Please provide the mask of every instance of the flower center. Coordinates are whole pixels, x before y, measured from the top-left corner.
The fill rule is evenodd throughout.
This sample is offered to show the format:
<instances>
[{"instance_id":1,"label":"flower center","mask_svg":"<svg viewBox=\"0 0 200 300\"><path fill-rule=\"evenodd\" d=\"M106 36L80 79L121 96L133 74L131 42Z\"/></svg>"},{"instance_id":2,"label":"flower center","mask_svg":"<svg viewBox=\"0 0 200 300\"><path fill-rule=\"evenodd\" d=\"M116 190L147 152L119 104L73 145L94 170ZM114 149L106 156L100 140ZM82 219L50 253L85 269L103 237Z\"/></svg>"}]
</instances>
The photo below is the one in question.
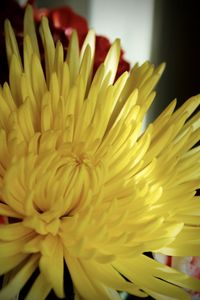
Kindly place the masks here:
<instances>
[{"instance_id":1,"label":"flower center","mask_svg":"<svg viewBox=\"0 0 200 300\"><path fill-rule=\"evenodd\" d=\"M37 215L26 217L23 222L25 226L32 229L36 232L41 235L46 235L50 233L51 234L55 237L58 233L60 227L60 223L61 223L59 218L53 218L51 219L45 218L45 214L37 214Z\"/></svg>"}]
</instances>

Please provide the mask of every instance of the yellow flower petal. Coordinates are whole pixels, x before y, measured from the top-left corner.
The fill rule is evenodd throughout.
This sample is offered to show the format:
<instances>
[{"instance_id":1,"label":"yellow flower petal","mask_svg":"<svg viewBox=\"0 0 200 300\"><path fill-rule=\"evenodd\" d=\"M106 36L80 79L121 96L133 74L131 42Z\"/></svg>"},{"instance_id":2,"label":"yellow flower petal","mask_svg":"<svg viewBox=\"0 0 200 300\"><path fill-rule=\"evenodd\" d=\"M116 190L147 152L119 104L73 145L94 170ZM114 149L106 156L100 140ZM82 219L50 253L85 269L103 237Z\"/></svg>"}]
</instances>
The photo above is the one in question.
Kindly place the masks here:
<instances>
[{"instance_id":1,"label":"yellow flower petal","mask_svg":"<svg viewBox=\"0 0 200 300\"><path fill-rule=\"evenodd\" d=\"M19 222L20 223L8 224L0 224L0 240L5 241L10 241L19 239L19 238L27 236L30 232L31 234L31 230L25 227Z\"/></svg>"},{"instance_id":2,"label":"yellow flower petal","mask_svg":"<svg viewBox=\"0 0 200 300\"><path fill-rule=\"evenodd\" d=\"M27 254L20 253L13 256L9 256L1 258L0 259L0 264L1 266L0 271L0 275L3 275L15 268L17 266L27 258Z\"/></svg>"},{"instance_id":3,"label":"yellow flower petal","mask_svg":"<svg viewBox=\"0 0 200 300\"><path fill-rule=\"evenodd\" d=\"M157 263L152 260L152 265L150 262L148 265L143 263L143 257L132 259L131 263L127 260L121 261L117 261L114 265L116 269L124 274L128 279L141 287L145 291L157 299L162 299L165 297L170 297L170 299L189 299L188 293L176 286L171 284L163 280L167 280L167 275L166 277L167 272L166 271L163 279L163 272L156 268ZM179 279L181 283L184 278L188 275L184 275L175 271L174 272L176 277L180 276ZM197 280L194 279L194 283L193 287L197 287ZM174 277L175 283L177 284L177 282ZM144 262L146 259L144 256ZM190 284L186 285L190 287ZM173 276L172 272L172 278ZM188 280L191 281L193 280Z\"/></svg>"},{"instance_id":4,"label":"yellow flower petal","mask_svg":"<svg viewBox=\"0 0 200 300\"><path fill-rule=\"evenodd\" d=\"M125 291L131 294L135 295L139 297L146 297L146 294L139 289L138 287L131 283L126 281L111 265L99 264L94 261L84 261L86 262L82 262L83 267L87 270L91 278L94 278L99 281L106 285L107 285L115 290L118 290Z\"/></svg>"},{"instance_id":5,"label":"yellow flower petal","mask_svg":"<svg viewBox=\"0 0 200 300\"><path fill-rule=\"evenodd\" d=\"M70 77L70 82L71 86L73 84L78 73L80 61L79 54L79 52L78 37L76 32L74 31L73 30L70 40L67 55L67 62L69 67Z\"/></svg>"},{"instance_id":6,"label":"yellow flower petal","mask_svg":"<svg viewBox=\"0 0 200 300\"><path fill-rule=\"evenodd\" d=\"M19 70L22 71L21 59L17 42L14 32L9 20L6 20L5 23L5 34L7 37L5 41L6 43L6 49L9 65L11 61L13 55L15 55L17 60L19 63Z\"/></svg>"},{"instance_id":7,"label":"yellow flower petal","mask_svg":"<svg viewBox=\"0 0 200 300\"><path fill-rule=\"evenodd\" d=\"M35 26L34 22L32 9L30 5L28 5L26 11L25 10L24 21L24 36L28 36L27 35L31 38L30 39L34 52L38 55L38 57L40 56L38 44L37 40L37 36L35 30Z\"/></svg>"},{"instance_id":8,"label":"yellow flower petal","mask_svg":"<svg viewBox=\"0 0 200 300\"><path fill-rule=\"evenodd\" d=\"M106 72L104 76L109 78L107 84L112 84L114 81L116 74L118 66L120 53L120 41L117 39L113 44L109 51L107 55L104 63L105 65Z\"/></svg>"},{"instance_id":9,"label":"yellow flower petal","mask_svg":"<svg viewBox=\"0 0 200 300\"><path fill-rule=\"evenodd\" d=\"M32 286L27 296L26 295L26 300L41 299L45 299L49 293L52 287L51 286L47 280L46 280L45 276L41 273L42 274L39 274Z\"/></svg>"},{"instance_id":10,"label":"yellow flower petal","mask_svg":"<svg viewBox=\"0 0 200 300\"><path fill-rule=\"evenodd\" d=\"M55 56L55 48L53 38L48 24L48 20L47 18L43 16L42 19L40 28L40 32L44 48L45 56L45 66L46 72L47 82L49 82L51 72L53 71L53 68Z\"/></svg>"},{"instance_id":11,"label":"yellow flower petal","mask_svg":"<svg viewBox=\"0 0 200 300\"><path fill-rule=\"evenodd\" d=\"M33 273L37 266L38 262L38 255L34 255L27 260L24 265L16 274L10 281L0 292L0 299L3 300L8 300L10 299L19 293L24 284L26 283L29 278Z\"/></svg>"},{"instance_id":12,"label":"yellow flower petal","mask_svg":"<svg viewBox=\"0 0 200 300\"><path fill-rule=\"evenodd\" d=\"M115 291L108 288L101 283L100 283L90 276L89 276L87 272L84 268L79 260L75 258L71 258L69 254L65 252L65 259L72 277L72 279L77 290L81 297L84 299L93 300L91 299L103 300L101 299L110 300L120 300L119 296Z\"/></svg>"},{"instance_id":13,"label":"yellow flower petal","mask_svg":"<svg viewBox=\"0 0 200 300\"><path fill-rule=\"evenodd\" d=\"M47 281L55 291L56 295L61 298L64 297L63 278L63 248L59 240L48 235L42 243L42 255L40 259L39 265L41 273L45 276L45 278Z\"/></svg>"}]
</instances>

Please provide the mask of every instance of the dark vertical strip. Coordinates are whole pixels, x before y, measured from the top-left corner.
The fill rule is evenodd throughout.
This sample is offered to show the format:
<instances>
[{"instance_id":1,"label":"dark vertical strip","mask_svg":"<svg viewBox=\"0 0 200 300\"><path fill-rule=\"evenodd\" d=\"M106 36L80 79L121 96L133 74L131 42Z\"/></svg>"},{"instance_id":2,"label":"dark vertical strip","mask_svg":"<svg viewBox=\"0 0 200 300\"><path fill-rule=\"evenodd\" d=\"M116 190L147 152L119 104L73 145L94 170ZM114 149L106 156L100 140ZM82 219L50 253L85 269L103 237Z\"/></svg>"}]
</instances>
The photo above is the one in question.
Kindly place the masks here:
<instances>
[{"instance_id":1,"label":"dark vertical strip","mask_svg":"<svg viewBox=\"0 0 200 300\"><path fill-rule=\"evenodd\" d=\"M150 120L154 119L167 104L175 98L177 98L179 106L190 97L199 93L200 91L200 37L200 27L199 2L194 0L187 1L185 0L170 0L166 1L162 0L155 0L155 6L152 49L151 61L157 65L158 64L164 61L167 63L167 67L163 76L157 88L157 100L151 109Z\"/></svg>"}]
</instances>

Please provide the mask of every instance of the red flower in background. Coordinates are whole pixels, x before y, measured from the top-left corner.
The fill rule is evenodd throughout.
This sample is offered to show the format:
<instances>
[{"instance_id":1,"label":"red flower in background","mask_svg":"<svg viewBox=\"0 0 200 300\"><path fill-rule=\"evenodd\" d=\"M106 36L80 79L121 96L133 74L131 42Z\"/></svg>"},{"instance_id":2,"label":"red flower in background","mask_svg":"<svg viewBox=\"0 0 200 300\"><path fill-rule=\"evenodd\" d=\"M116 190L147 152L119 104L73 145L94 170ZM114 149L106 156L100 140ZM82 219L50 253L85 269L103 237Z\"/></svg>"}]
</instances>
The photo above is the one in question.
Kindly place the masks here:
<instances>
[{"instance_id":1,"label":"red flower in background","mask_svg":"<svg viewBox=\"0 0 200 300\"><path fill-rule=\"evenodd\" d=\"M85 18L74 12L71 8L67 7L61 7L49 9L45 8L37 8L34 4L35 0L29 0L24 6L20 6L15 0L0 0L0 39L1 47L0 54L1 66L0 79L0 83L4 83L8 78L8 67L6 62L6 58L4 38L4 22L5 18L8 18L12 24L16 34L18 40L18 44L22 47L23 39L23 17L26 5L29 4L33 5L34 15L37 27L42 16L47 16L49 20L50 27L53 35L54 41L61 40L61 41L66 52L68 45L70 36L73 30L77 30L80 46L81 46L87 34L89 29L88 24ZM94 74L97 69L99 65L103 62L109 49L111 45L110 41L106 37L102 36L96 36L96 45L94 67ZM117 78L125 71L127 71L131 68L128 62L124 60L123 55L123 51L121 51L120 61L116 78ZM41 52L43 51L41 48Z\"/></svg>"},{"instance_id":2,"label":"red flower in background","mask_svg":"<svg viewBox=\"0 0 200 300\"><path fill-rule=\"evenodd\" d=\"M35 20L40 22L41 17L45 15L48 17L50 25L55 41L59 39L62 41L63 45L67 47L70 35L75 28L78 34L80 46L81 46L86 36L89 29L86 19L74 12L71 8L67 7L62 7L50 9L45 9L47 8L42 9L35 7L34 12ZM102 36L96 35L96 45L94 65L94 73L95 73L100 64L103 62L109 49L110 49L111 44L108 38ZM124 72L130 70L130 64L124 60L123 56L124 52L122 50L120 60L118 71L116 76L117 78ZM62 38L65 36L67 39Z\"/></svg>"},{"instance_id":3,"label":"red flower in background","mask_svg":"<svg viewBox=\"0 0 200 300\"><path fill-rule=\"evenodd\" d=\"M58 39L61 40L65 47L68 45L69 39L71 34L73 30L77 30L80 46L81 46L86 36L89 29L88 26L86 19L76 13L70 8L65 6L66 7L61 7L53 9L42 8L38 8L33 6L34 12L35 21L39 23L42 17L43 16L44 16L48 17L50 26L54 39L55 43Z\"/></svg>"}]
</instances>

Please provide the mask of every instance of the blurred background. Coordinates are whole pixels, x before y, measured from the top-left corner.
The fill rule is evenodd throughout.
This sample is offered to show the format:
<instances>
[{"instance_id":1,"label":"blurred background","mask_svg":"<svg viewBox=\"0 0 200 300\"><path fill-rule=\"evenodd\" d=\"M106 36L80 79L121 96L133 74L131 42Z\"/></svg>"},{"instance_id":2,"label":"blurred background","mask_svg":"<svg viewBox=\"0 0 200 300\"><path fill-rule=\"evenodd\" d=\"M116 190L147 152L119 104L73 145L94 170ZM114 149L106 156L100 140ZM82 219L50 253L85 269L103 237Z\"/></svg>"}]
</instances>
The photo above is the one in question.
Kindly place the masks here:
<instances>
[{"instance_id":1,"label":"blurred background","mask_svg":"<svg viewBox=\"0 0 200 300\"><path fill-rule=\"evenodd\" d=\"M101 34L108 37L112 41L118 37L121 39L122 47L125 52L125 58L133 65L137 62L142 63L147 60L149 60L156 65L166 61L167 66L163 76L157 87L157 97L147 117L148 122L153 120L166 106L171 101L176 97L178 101L178 106L182 104L188 98L200 92L200 37L199 33L200 29L200 21L198 5L200 1L190 0L123 0L57 0L36 0L37 7L56 7L64 5L70 6L78 13L87 18L90 27L94 28L97 34ZM19 0L22 4L25 0Z\"/></svg>"}]
</instances>

